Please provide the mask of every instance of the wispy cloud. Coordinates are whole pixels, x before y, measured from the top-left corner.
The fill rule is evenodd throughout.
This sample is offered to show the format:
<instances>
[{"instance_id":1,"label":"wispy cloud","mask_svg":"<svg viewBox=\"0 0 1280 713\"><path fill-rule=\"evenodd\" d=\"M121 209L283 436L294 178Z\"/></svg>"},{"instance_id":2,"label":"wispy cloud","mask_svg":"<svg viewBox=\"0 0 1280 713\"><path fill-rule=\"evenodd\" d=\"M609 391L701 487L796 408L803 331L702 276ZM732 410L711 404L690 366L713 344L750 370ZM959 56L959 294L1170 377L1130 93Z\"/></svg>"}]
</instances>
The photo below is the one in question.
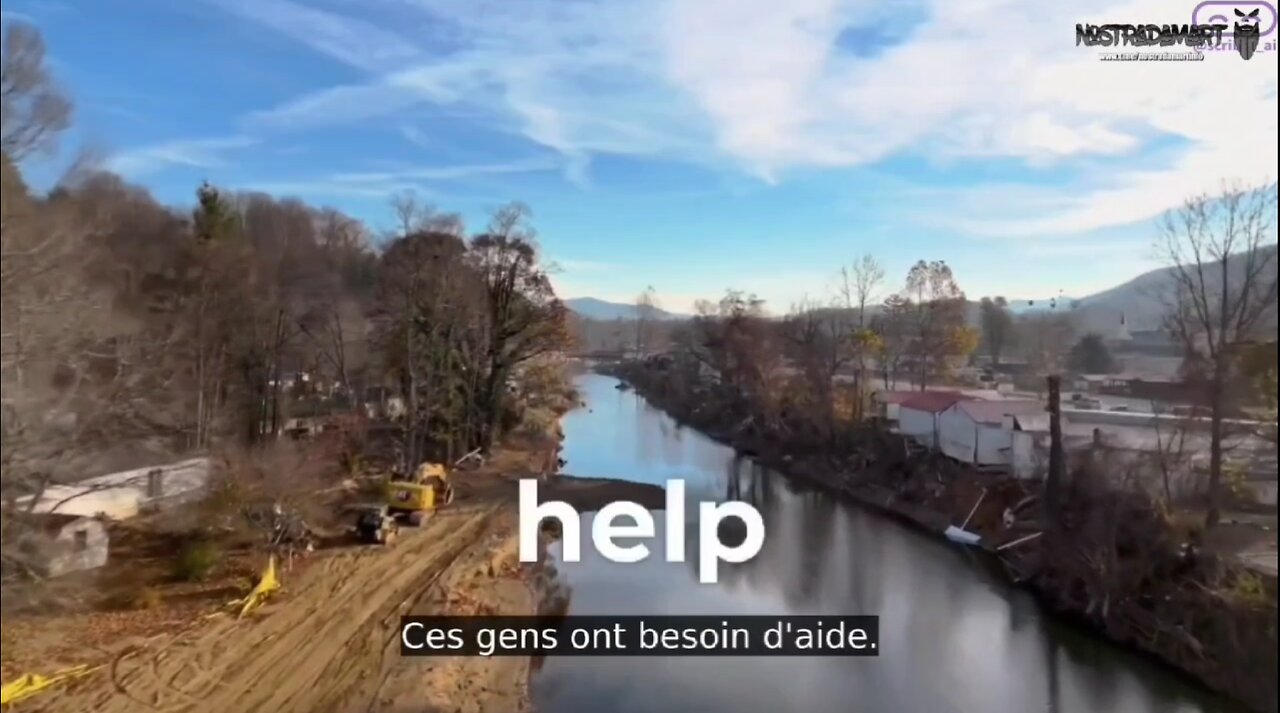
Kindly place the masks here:
<instances>
[{"instance_id":1,"label":"wispy cloud","mask_svg":"<svg viewBox=\"0 0 1280 713\"><path fill-rule=\"evenodd\" d=\"M434 199L436 194L421 185L410 183L363 185L323 179L316 180L292 180L250 182L237 185L236 188L249 191L257 191L274 195L321 199L347 198L385 200L393 193L399 190L412 190L422 197Z\"/></svg>"},{"instance_id":2,"label":"wispy cloud","mask_svg":"<svg viewBox=\"0 0 1280 713\"><path fill-rule=\"evenodd\" d=\"M245 136L175 140L137 147L116 153L107 159L106 165L109 169L126 176L136 178L156 173L174 167L203 168L215 168L225 165L224 154L257 144L257 139Z\"/></svg>"},{"instance_id":3,"label":"wispy cloud","mask_svg":"<svg viewBox=\"0 0 1280 713\"><path fill-rule=\"evenodd\" d=\"M24 13L5 9L0 11L0 21L5 22L18 22L30 24L35 24L35 20L31 15Z\"/></svg>"},{"instance_id":4,"label":"wispy cloud","mask_svg":"<svg viewBox=\"0 0 1280 713\"><path fill-rule=\"evenodd\" d=\"M514 132L562 154L567 177L586 186L593 157L602 154L671 158L743 171L769 182L785 181L796 169L838 169L871 165L902 154L963 161L1014 160L1030 171L1069 166L1072 194L1063 200L1062 185L1018 185L1018 192L1046 209L967 200L995 186L949 189L949 202L965 208L955 219L977 234L1076 233L1150 218L1189 194L1212 189L1225 171L1249 182L1277 174L1276 65L1216 53L1201 62L1100 62L1095 51L1074 45L1070 31L1076 22L1169 16L1165 0L1090 0L1061 6L1002 0L962 3L951 0L709 0L697 3L668 0L524 0L518 4L469 0L371 0L363 21L281 0L212 0L369 74L367 80L304 95L250 117L261 125L281 128L357 122L425 105L459 107L477 112L491 128ZM1185 142L1176 159L1156 167L1144 161L1151 140L1169 136ZM862 51L847 44L910 15L912 28ZM421 36L386 29L392 27L431 28ZM1219 109L1204 97L1224 97Z\"/></svg>"},{"instance_id":5,"label":"wispy cloud","mask_svg":"<svg viewBox=\"0 0 1280 713\"><path fill-rule=\"evenodd\" d=\"M560 162L547 159L530 159L526 160L497 163L445 166L415 167L389 171L340 173L333 176L333 180L348 183L381 183L410 180L421 181L438 181L464 179L474 177L550 171L560 170Z\"/></svg>"},{"instance_id":6,"label":"wispy cloud","mask_svg":"<svg viewBox=\"0 0 1280 713\"><path fill-rule=\"evenodd\" d=\"M399 191L412 190L427 198L439 197L439 184L493 176L555 171L560 170L559 162L546 159L529 159L502 163L402 167L378 171L352 172L337 172L318 177L255 182L244 185L244 189L309 197L340 197L384 199Z\"/></svg>"},{"instance_id":7,"label":"wispy cloud","mask_svg":"<svg viewBox=\"0 0 1280 713\"><path fill-rule=\"evenodd\" d=\"M251 128L272 128L301 129L314 127L349 124L410 109L424 102L425 98L396 85L391 81L381 81L369 84L336 86L298 97L272 108L249 113L244 122Z\"/></svg>"},{"instance_id":8,"label":"wispy cloud","mask_svg":"<svg viewBox=\"0 0 1280 713\"><path fill-rule=\"evenodd\" d=\"M397 34L362 20L314 8L289 0L209 0L220 7L245 19L264 25L340 62L363 70L374 71L384 70L415 59L421 54L418 48Z\"/></svg>"},{"instance_id":9,"label":"wispy cloud","mask_svg":"<svg viewBox=\"0 0 1280 713\"><path fill-rule=\"evenodd\" d=\"M48 18L66 14L73 10L72 6L58 0L29 0L23 4L23 11L16 11L7 8L0 10L0 21L7 22L20 22L30 24L39 24L40 18Z\"/></svg>"}]
</instances>

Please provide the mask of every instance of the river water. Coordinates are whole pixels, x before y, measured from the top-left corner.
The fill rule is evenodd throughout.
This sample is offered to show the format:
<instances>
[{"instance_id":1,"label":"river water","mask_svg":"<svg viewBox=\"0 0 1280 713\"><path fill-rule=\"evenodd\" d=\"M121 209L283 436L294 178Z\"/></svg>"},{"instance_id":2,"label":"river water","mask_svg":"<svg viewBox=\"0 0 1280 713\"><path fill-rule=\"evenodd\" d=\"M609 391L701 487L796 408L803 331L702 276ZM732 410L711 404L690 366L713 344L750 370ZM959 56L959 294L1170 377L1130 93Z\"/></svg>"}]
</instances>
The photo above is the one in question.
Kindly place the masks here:
<instances>
[{"instance_id":1,"label":"river water","mask_svg":"<svg viewBox=\"0 0 1280 713\"><path fill-rule=\"evenodd\" d=\"M579 376L579 388L588 404L564 417L566 472L576 475L619 478L664 485L670 479L684 479L689 500L745 499L761 510L766 526L765 548L750 563L722 565L718 584L699 584L695 556L682 563L666 562L661 538L650 542L650 558L634 565L608 562L584 541L580 563L556 563L572 590L571 614L872 614L880 616L880 656L872 658L727 658L551 657L533 680L534 701L541 713L847 712L854 713L1205 713L1237 710L1159 668L1106 643L1045 618L1026 594L1009 588L989 574L965 552L875 514L771 474L698 433L682 427L607 376ZM665 521L658 513L656 531L662 536Z\"/></svg>"}]
</instances>

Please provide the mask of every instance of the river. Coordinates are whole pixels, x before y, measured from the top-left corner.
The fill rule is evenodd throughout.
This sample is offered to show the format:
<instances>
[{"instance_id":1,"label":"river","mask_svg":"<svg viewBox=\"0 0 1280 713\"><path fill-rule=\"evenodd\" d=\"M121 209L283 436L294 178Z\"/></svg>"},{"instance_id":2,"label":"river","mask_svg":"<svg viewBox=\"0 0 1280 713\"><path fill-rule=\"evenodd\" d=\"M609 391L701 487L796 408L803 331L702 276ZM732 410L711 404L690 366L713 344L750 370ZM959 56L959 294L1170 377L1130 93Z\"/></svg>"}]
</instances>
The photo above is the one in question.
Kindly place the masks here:
<instances>
[{"instance_id":1,"label":"river","mask_svg":"<svg viewBox=\"0 0 1280 713\"><path fill-rule=\"evenodd\" d=\"M651 558L633 565L607 562L585 541L580 563L556 563L572 590L571 614L872 614L880 616L880 656L872 658L725 658L551 657L533 680L534 701L540 713L681 713L735 711L890 713L1213 713L1239 710L1140 658L1041 615L1033 599L990 576L968 553L863 509L772 474L695 431L682 427L607 376L581 375L578 385L587 405L564 417L566 472L582 476L611 477L665 485L669 479L684 479L690 501L735 497L753 502L763 515L767 531L763 551L749 563L722 566L719 584L699 584L694 562L668 563L660 540L650 542Z\"/></svg>"}]
</instances>

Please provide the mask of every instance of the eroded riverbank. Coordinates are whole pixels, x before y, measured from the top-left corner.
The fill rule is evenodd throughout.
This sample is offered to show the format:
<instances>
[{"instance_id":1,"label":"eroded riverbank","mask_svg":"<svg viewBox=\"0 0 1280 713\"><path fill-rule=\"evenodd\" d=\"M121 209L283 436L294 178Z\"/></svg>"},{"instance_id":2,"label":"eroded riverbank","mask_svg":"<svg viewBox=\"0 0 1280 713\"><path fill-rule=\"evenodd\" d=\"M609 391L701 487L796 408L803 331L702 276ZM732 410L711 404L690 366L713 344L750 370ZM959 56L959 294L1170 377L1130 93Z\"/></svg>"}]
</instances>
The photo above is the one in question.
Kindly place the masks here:
<instances>
[{"instance_id":1,"label":"eroded riverbank","mask_svg":"<svg viewBox=\"0 0 1280 713\"><path fill-rule=\"evenodd\" d=\"M1033 558L1024 553L1011 560L1012 568L993 567L1004 581L1021 576L1051 610L1078 616L1077 622L1112 639L1161 658L1164 662L1259 710L1275 710L1274 647L1274 605L1247 616L1227 619L1227 626L1220 628L1223 618L1204 601L1203 593L1182 585L1171 573L1173 599L1149 603L1118 600L1109 603L1109 611L1086 611L1080 604L1080 593L1053 581L1054 568L1042 565L1043 552L1037 551ZM664 398L661 392L634 378L632 382L651 401L719 441L752 453L757 461L794 479L888 512L934 533L964 520L985 484L964 479L929 477L923 489L932 495L915 498L904 480L894 488L876 480L851 477L815 455L788 451L786 444L767 438L753 438L735 430L744 416L700 400L694 408ZM970 524L994 543L1011 541L1016 535L1000 531L1001 497L989 497ZM1209 701L1185 710L1235 710L1231 703ZM1154 619L1159 628L1148 628ZM1226 604L1218 599L1218 610Z\"/></svg>"}]
</instances>

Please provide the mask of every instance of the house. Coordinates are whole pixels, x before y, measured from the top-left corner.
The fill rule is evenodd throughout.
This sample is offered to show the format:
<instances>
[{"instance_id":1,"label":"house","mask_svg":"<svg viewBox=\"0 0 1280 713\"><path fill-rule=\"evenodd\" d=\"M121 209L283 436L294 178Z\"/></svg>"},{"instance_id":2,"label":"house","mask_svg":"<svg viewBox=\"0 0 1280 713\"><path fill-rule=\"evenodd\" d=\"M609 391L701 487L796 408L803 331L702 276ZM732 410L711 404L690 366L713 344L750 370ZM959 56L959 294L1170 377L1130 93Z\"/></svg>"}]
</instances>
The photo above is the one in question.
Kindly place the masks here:
<instances>
[{"instance_id":1,"label":"house","mask_svg":"<svg viewBox=\"0 0 1280 713\"><path fill-rule=\"evenodd\" d=\"M35 513L51 513L89 517L101 515L115 519L134 517L144 507L160 507L182 501L203 491L210 475L210 463L208 458L197 458L165 465L113 473L76 482L49 485L40 494L40 498L30 510ZM30 503L31 496L19 499L18 504L23 505Z\"/></svg>"},{"instance_id":2,"label":"house","mask_svg":"<svg viewBox=\"0 0 1280 713\"><path fill-rule=\"evenodd\" d=\"M30 556L35 570L43 577L56 577L73 572L94 569L105 565L108 558L108 534L104 523L97 519L75 515L55 514L42 514L34 517L35 528L24 540L22 546Z\"/></svg>"},{"instance_id":3,"label":"house","mask_svg":"<svg viewBox=\"0 0 1280 713\"><path fill-rule=\"evenodd\" d=\"M976 400L966 399L954 403L938 415L939 448L946 455L960 462L986 468L1010 468L1012 464L1012 444L1013 416L1044 413L1044 404L1033 400Z\"/></svg>"},{"instance_id":4,"label":"house","mask_svg":"<svg viewBox=\"0 0 1280 713\"><path fill-rule=\"evenodd\" d=\"M898 429L901 434L927 448L934 449L938 447L939 420L940 414L957 402L967 398L964 394L953 391L922 391L916 393L898 403Z\"/></svg>"}]
</instances>

